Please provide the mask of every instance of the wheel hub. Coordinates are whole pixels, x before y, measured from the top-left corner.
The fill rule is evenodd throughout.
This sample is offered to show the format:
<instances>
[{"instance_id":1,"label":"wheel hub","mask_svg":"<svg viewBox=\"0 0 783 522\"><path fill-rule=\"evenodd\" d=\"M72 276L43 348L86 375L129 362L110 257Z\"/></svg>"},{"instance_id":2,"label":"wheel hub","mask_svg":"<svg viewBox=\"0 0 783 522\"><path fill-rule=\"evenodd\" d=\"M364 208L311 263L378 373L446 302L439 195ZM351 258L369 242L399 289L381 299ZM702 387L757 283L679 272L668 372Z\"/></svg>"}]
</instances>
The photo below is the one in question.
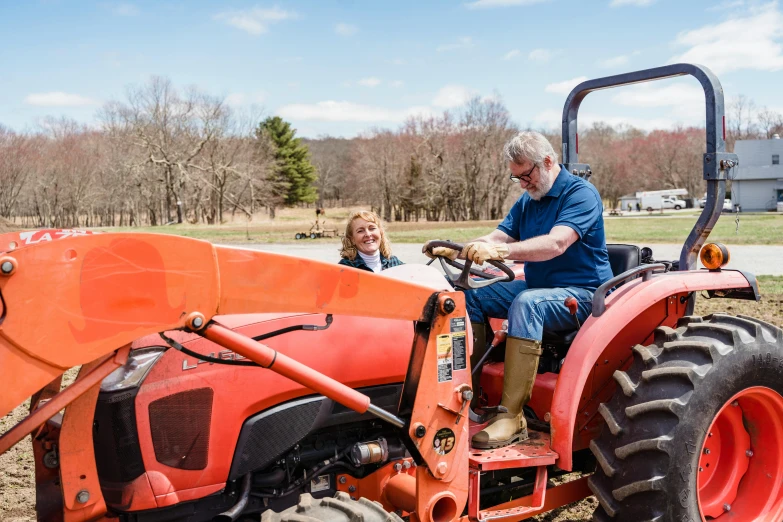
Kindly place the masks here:
<instances>
[{"instance_id":1,"label":"wheel hub","mask_svg":"<svg viewBox=\"0 0 783 522\"><path fill-rule=\"evenodd\" d=\"M735 520L778 522L783 509L783 397L767 387L750 387L735 395L719 411L708 431L701 448L697 475L698 501L703 520L715 520L725 515Z\"/></svg>"}]
</instances>

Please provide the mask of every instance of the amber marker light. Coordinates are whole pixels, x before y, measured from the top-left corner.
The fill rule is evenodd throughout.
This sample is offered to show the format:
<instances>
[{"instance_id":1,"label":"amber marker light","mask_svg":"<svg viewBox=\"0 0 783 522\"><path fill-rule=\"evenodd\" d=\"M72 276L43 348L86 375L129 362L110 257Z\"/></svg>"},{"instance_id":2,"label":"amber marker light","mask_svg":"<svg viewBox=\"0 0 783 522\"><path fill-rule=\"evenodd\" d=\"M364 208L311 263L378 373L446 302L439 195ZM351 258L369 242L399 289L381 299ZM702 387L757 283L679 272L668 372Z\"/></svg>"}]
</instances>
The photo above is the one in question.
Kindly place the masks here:
<instances>
[{"instance_id":1,"label":"amber marker light","mask_svg":"<svg viewBox=\"0 0 783 522\"><path fill-rule=\"evenodd\" d=\"M729 251L725 245L718 243L708 243L701 249L700 256L700 260L703 266L711 270L716 270L726 265L730 259Z\"/></svg>"}]
</instances>

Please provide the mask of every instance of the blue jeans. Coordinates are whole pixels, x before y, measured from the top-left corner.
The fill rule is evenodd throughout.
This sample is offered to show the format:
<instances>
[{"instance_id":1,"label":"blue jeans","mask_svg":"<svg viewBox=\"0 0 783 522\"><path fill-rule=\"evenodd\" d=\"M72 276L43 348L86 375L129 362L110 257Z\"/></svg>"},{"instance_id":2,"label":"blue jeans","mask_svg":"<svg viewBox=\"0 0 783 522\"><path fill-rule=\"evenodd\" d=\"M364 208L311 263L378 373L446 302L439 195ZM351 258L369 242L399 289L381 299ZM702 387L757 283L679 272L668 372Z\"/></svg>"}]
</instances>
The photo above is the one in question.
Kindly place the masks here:
<instances>
[{"instance_id":1,"label":"blue jeans","mask_svg":"<svg viewBox=\"0 0 783 522\"><path fill-rule=\"evenodd\" d=\"M537 340L542 339L544 329L554 332L572 330L576 328L576 324L564 302L567 297L575 297L578 303L577 317L581 323L591 314L593 291L576 287L529 289L525 280L516 280L508 283L497 283L483 288L464 291L468 314L472 322L484 322L489 318L508 319L508 334L516 337Z\"/></svg>"}]
</instances>

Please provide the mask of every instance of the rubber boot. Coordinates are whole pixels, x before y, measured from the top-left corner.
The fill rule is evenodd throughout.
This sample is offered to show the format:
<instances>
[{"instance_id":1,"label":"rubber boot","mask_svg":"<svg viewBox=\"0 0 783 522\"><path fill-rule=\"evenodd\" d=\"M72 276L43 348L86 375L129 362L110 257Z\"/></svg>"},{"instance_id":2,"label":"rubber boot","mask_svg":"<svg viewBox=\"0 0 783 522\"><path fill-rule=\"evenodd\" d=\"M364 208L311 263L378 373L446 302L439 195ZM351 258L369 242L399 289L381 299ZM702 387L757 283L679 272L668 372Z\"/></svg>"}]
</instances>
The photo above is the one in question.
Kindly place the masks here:
<instances>
[{"instance_id":1,"label":"rubber boot","mask_svg":"<svg viewBox=\"0 0 783 522\"><path fill-rule=\"evenodd\" d=\"M524 405L530 400L537 371L539 358L542 352L541 341L515 337L509 335L506 342L506 348L502 406L507 407L508 413L501 413L492 419L485 429L474 435L472 439L473 447L481 449L490 449L506 446L524 440L528 438L527 425L523 412Z\"/></svg>"},{"instance_id":2,"label":"rubber boot","mask_svg":"<svg viewBox=\"0 0 783 522\"><path fill-rule=\"evenodd\" d=\"M487 350L486 332L487 328L486 324L482 322L475 322L471 321L471 325L473 333L473 351L470 362L471 373L476 364L481 358ZM475 410L479 406L480 390L480 383L481 371L472 376L472 382L473 398L471 401L471 408Z\"/></svg>"}]
</instances>

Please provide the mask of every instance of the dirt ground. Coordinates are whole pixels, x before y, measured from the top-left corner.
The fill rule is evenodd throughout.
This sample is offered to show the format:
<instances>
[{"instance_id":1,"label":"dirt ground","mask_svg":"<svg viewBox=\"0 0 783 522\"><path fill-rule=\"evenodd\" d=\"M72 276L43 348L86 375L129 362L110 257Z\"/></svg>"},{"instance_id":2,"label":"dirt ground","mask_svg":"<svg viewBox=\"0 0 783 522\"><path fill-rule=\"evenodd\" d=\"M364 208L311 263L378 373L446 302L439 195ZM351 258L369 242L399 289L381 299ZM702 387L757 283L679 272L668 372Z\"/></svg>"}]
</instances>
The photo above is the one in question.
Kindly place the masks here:
<instances>
[{"instance_id":1,"label":"dirt ground","mask_svg":"<svg viewBox=\"0 0 783 522\"><path fill-rule=\"evenodd\" d=\"M34 511L35 500L33 455L29 436L0 457L0 522L26 522L35 520ZM760 302L740 301L719 299L709 300L702 298L697 301L696 313L702 315L717 312L725 312L752 316L783 327L783 278L761 279L760 286L764 299ZM577 503L553 511L535 518L536 522L590 522L592 513L598 503L592 496ZM28 404L19 407L0 420L0 433L4 433L27 414ZM65 383L75 378L75 373L72 369L66 376Z\"/></svg>"}]
</instances>

